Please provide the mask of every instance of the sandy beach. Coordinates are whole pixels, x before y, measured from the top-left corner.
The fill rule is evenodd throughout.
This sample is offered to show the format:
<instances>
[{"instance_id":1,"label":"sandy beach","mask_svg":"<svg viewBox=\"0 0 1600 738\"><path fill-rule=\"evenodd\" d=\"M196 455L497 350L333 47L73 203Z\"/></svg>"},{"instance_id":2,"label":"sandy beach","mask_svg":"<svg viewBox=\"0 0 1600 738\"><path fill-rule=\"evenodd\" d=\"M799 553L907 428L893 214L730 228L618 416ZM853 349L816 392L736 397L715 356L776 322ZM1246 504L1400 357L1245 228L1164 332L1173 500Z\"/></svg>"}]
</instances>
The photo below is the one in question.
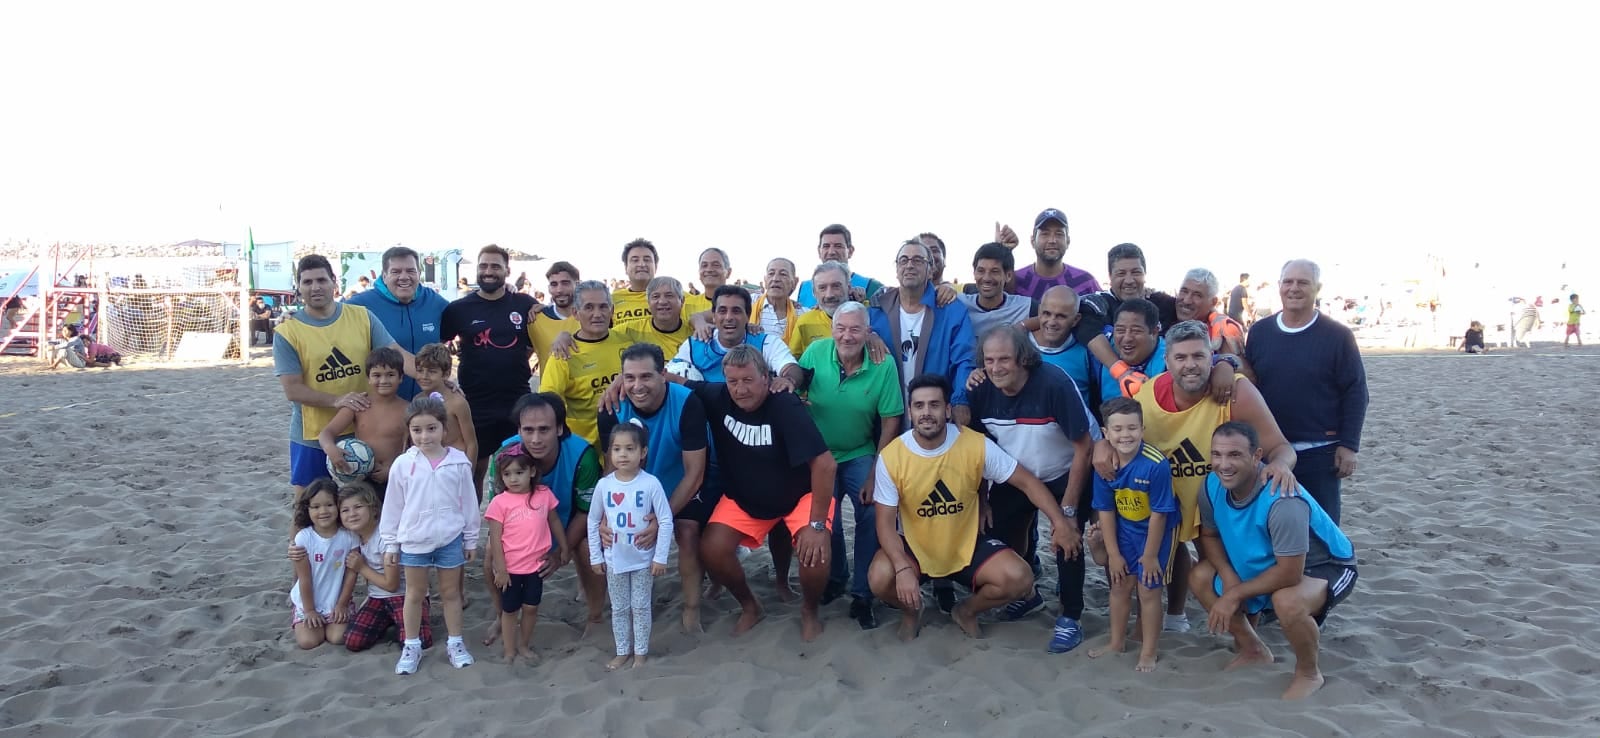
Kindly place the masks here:
<instances>
[{"instance_id":1,"label":"sandy beach","mask_svg":"<svg viewBox=\"0 0 1600 738\"><path fill-rule=\"evenodd\" d=\"M33 359L0 362L0 432L6 440L4 529L10 533L0 620L0 736L379 735L614 735L618 736L819 735L1600 736L1600 568L1596 565L1600 447L1592 438L1593 388L1600 383L1600 350L1555 346L1477 356L1432 353L1368 356L1372 398L1358 475L1345 485L1345 528L1361 555L1361 582L1323 630L1324 689L1303 704L1278 701L1293 664L1280 630L1263 629L1277 664L1222 675L1230 641L1199 632L1164 635L1157 672L1136 675L1133 655L1090 661L1085 648L1059 657L1044 653L1053 612L986 628L985 638L971 641L934 610L919 640L902 645L885 610L886 627L864 634L846 616L847 598L825 608L827 632L814 644L799 641L797 607L776 602L765 550L745 562L769 617L745 638L727 637L735 608L730 597L709 603L706 635L680 633L676 574L659 579L651 664L636 672L606 674L610 627L580 641L581 610L570 565L548 585L535 644L545 659L537 668L503 666L478 640L490 616L480 593L467 611L468 638L479 664L458 672L436 646L413 678L392 675L398 644L355 655L338 646L300 652L289 629L288 501L285 438L287 406L264 354L249 366L44 372ZM1091 646L1105 636L1105 584L1092 572L1084 628Z\"/></svg>"}]
</instances>

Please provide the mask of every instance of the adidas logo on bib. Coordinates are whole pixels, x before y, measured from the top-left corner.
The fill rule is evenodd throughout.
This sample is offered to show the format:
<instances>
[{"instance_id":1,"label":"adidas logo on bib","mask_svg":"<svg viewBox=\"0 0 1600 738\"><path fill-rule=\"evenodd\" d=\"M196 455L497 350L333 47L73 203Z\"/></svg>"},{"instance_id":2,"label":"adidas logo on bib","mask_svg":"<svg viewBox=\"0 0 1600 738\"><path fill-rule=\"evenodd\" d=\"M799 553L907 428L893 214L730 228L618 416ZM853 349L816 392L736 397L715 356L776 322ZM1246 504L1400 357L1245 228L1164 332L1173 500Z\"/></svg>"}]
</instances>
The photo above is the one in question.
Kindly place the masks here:
<instances>
[{"instance_id":1,"label":"adidas logo on bib","mask_svg":"<svg viewBox=\"0 0 1600 738\"><path fill-rule=\"evenodd\" d=\"M934 489L918 507L916 513L918 517L927 518L939 516L960 514L964 509L964 504L957 501L941 479L936 484Z\"/></svg>"},{"instance_id":2,"label":"adidas logo on bib","mask_svg":"<svg viewBox=\"0 0 1600 738\"><path fill-rule=\"evenodd\" d=\"M321 366L315 376L315 382L327 382L354 376L362 375L362 368L351 360L336 347L334 347Z\"/></svg>"}]
</instances>

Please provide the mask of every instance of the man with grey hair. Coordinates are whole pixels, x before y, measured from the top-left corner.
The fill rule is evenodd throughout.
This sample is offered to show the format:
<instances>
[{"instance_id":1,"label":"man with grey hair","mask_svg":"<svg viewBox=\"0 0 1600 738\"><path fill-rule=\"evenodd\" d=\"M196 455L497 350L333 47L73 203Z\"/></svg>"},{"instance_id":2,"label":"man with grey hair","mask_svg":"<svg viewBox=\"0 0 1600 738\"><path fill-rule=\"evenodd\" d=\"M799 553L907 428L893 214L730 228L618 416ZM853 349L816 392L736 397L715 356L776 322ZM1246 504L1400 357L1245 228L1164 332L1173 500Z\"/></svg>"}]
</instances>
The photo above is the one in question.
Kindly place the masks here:
<instances>
[{"instance_id":1,"label":"man with grey hair","mask_svg":"<svg viewBox=\"0 0 1600 738\"><path fill-rule=\"evenodd\" d=\"M853 278L846 263L831 260L822 262L814 270L812 279L804 283L812 289L812 307L798 317L792 331L790 340L786 342L795 356L801 356L811 344L831 336L834 316L839 307L850 300L850 286Z\"/></svg>"},{"instance_id":2,"label":"man with grey hair","mask_svg":"<svg viewBox=\"0 0 1600 738\"><path fill-rule=\"evenodd\" d=\"M1071 526L1066 532L1066 549L1057 555L1059 593L1062 609L1050 646L1052 652L1063 653L1076 647L1082 639L1078 621L1082 616L1085 569L1079 540L1090 515L1089 470L1091 443L1100 433L1074 383L1060 369L1044 363L1026 332L1013 325L996 325L982 333L979 343L986 379L971 391L972 427L984 433L1048 488ZM994 537L1007 544L1026 560L1033 560L1037 541L1038 510L1021 489L1003 483L992 486L988 499ZM1017 620L1045 606L1042 596L1035 587L1029 596L1006 605L1001 612L1004 620Z\"/></svg>"},{"instance_id":3,"label":"man with grey hair","mask_svg":"<svg viewBox=\"0 0 1600 738\"><path fill-rule=\"evenodd\" d=\"M755 301L749 317L751 325L759 325L762 331L777 337L787 345L790 341L798 315L806 310L791 298L797 284L794 261L779 256L769 261L763 279L763 292Z\"/></svg>"},{"instance_id":4,"label":"man with grey hair","mask_svg":"<svg viewBox=\"0 0 1600 738\"><path fill-rule=\"evenodd\" d=\"M832 316L832 337L816 341L802 355L798 363L805 373L807 408L819 428L837 466L834 483L835 508L832 532L832 568L822 601L825 605L849 590L853 600L850 613L863 630L877 627L867 572L878 547L872 496L872 476L878 450L898 436L904 404L897 366L883 357L871 359L866 344L872 334L865 305L850 300L840 305ZM842 508L845 498L852 503L855 536L853 578L846 553Z\"/></svg>"},{"instance_id":5,"label":"man with grey hair","mask_svg":"<svg viewBox=\"0 0 1600 738\"><path fill-rule=\"evenodd\" d=\"M802 590L801 634L804 641L813 641L824 630L818 609L827 578L836 463L821 433L800 399L791 392L772 393L767 362L757 347L741 344L730 348L722 361L723 383L686 381L674 375L670 381L687 383L703 404L721 474L723 496L714 509L702 537L700 559L711 579L734 595L742 610L733 630L735 636L747 632L763 618L763 610L750 589L736 552L740 546L755 548L781 525L791 537L790 544L799 558Z\"/></svg>"},{"instance_id":6,"label":"man with grey hair","mask_svg":"<svg viewBox=\"0 0 1600 738\"><path fill-rule=\"evenodd\" d=\"M650 314L648 318L628 322L616 327L630 333L635 340L659 346L665 356L675 356L682 344L693 334L693 325L683 317L684 298L681 283L675 278L663 275L655 277L647 284L646 293Z\"/></svg>"},{"instance_id":7,"label":"man with grey hair","mask_svg":"<svg viewBox=\"0 0 1600 738\"><path fill-rule=\"evenodd\" d=\"M932 280L932 250L919 239L909 239L901 246L896 256L898 286L884 289L869 305L872 329L887 346L894 347L902 370L903 385L908 386L912 378L927 372L944 375L954 388L950 402L952 415L958 425L965 425L971 418L965 383L973 369L974 340L966 306L956 301L941 306L936 299L937 290Z\"/></svg>"},{"instance_id":8,"label":"man with grey hair","mask_svg":"<svg viewBox=\"0 0 1600 738\"><path fill-rule=\"evenodd\" d=\"M621 352L637 341L628 330L612 330L614 307L611 303L612 291L603 283L596 280L585 280L575 286L578 326L570 353L565 358L553 358L545 363L541 376L539 391L555 393L565 402L567 425L572 432L599 448L598 413L601 397L611 385L621 369Z\"/></svg>"},{"instance_id":9,"label":"man with grey hair","mask_svg":"<svg viewBox=\"0 0 1600 738\"><path fill-rule=\"evenodd\" d=\"M688 294L684 299L687 314L692 315L711 312L711 296L717 288L726 283L731 274L731 261L725 251L719 248L712 247L703 250L698 258L697 271L702 287L701 294Z\"/></svg>"},{"instance_id":10,"label":"man with grey hair","mask_svg":"<svg viewBox=\"0 0 1600 738\"><path fill-rule=\"evenodd\" d=\"M1198 321L1208 327L1213 352L1242 357L1244 346L1244 327L1229 316L1215 311L1220 282L1210 270L1195 267L1187 272L1177 294L1176 311L1179 321Z\"/></svg>"},{"instance_id":11,"label":"man with grey hair","mask_svg":"<svg viewBox=\"0 0 1600 738\"><path fill-rule=\"evenodd\" d=\"M1311 260L1293 259L1283 266L1278 287L1283 310L1274 316L1257 321L1250 330L1245 353L1263 397L1298 454L1295 476L1335 523L1341 520L1341 481L1354 473L1369 396L1364 366L1352 332L1339 321L1322 318L1315 305L1321 288L1319 267Z\"/></svg>"}]
</instances>

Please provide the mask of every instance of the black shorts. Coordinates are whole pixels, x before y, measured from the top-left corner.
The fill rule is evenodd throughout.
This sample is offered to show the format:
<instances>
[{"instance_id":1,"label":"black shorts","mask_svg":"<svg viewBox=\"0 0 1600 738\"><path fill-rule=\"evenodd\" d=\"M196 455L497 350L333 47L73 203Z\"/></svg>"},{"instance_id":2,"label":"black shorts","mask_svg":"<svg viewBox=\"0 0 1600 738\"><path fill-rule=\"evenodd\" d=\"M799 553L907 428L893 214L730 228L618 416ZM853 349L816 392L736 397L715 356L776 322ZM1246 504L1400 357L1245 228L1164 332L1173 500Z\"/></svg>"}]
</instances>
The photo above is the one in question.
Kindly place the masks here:
<instances>
[{"instance_id":1,"label":"black shorts","mask_svg":"<svg viewBox=\"0 0 1600 738\"><path fill-rule=\"evenodd\" d=\"M720 491L703 488L689 502L683 509L674 516L676 520L683 520L698 523L703 529L707 524L715 508L722 497Z\"/></svg>"},{"instance_id":2,"label":"black shorts","mask_svg":"<svg viewBox=\"0 0 1600 738\"><path fill-rule=\"evenodd\" d=\"M921 582L953 582L970 590L974 589L975 578L981 567L997 554L1011 550L1006 544L996 539L980 534L975 546L968 566L952 574L941 577L931 577L925 574L921 575ZM908 555L915 561L915 555L902 537L902 542Z\"/></svg>"},{"instance_id":3,"label":"black shorts","mask_svg":"<svg viewBox=\"0 0 1600 738\"><path fill-rule=\"evenodd\" d=\"M1356 566L1330 562L1305 569L1304 576L1325 580L1328 588L1325 602L1319 611L1312 616L1319 627L1324 623L1330 611L1348 597L1358 579Z\"/></svg>"},{"instance_id":4,"label":"black shorts","mask_svg":"<svg viewBox=\"0 0 1600 738\"><path fill-rule=\"evenodd\" d=\"M489 418L481 419L474 417L473 424L477 442L477 460L489 458L501 449L502 442L517 434L517 427L507 418Z\"/></svg>"},{"instance_id":5,"label":"black shorts","mask_svg":"<svg viewBox=\"0 0 1600 738\"><path fill-rule=\"evenodd\" d=\"M523 607L538 607L542 602L543 580L537 573L527 574L514 574L508 574L510 582L507 588L500 593L501 610L506 613L516 613Z\"/></svg>"}]
</instances>

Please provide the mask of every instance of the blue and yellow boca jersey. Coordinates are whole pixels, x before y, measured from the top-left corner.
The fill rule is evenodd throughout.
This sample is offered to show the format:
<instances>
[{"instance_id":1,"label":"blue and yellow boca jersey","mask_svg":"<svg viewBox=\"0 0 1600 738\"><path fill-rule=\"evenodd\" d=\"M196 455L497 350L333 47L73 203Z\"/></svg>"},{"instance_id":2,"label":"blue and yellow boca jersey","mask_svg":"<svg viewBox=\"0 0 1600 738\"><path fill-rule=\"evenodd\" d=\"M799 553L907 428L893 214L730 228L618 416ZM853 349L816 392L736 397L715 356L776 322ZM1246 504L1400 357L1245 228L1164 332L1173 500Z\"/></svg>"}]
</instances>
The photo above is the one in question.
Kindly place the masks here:
<instances>
[{"instance_id":1,"label":"blue and yellow boca jersey","mask_svg":"<svg viewBox=\"0 0 1600 738\"><path fill-rule=\"evenodd\" d=\"M1167 513L1167 528L1174 528L1179 524L1178 505L1173 492L1170 466L1164 455L1152 445L1145 443L1137 456L1119 471L1115 481L1109 483L1097 475L1093 475L1094 488L1092 504L1095 510L1117 511L1119 528L1129 528L1142 536L1148 534L1149 519L1153 513Z\"/></svg>"}]
</instances>

